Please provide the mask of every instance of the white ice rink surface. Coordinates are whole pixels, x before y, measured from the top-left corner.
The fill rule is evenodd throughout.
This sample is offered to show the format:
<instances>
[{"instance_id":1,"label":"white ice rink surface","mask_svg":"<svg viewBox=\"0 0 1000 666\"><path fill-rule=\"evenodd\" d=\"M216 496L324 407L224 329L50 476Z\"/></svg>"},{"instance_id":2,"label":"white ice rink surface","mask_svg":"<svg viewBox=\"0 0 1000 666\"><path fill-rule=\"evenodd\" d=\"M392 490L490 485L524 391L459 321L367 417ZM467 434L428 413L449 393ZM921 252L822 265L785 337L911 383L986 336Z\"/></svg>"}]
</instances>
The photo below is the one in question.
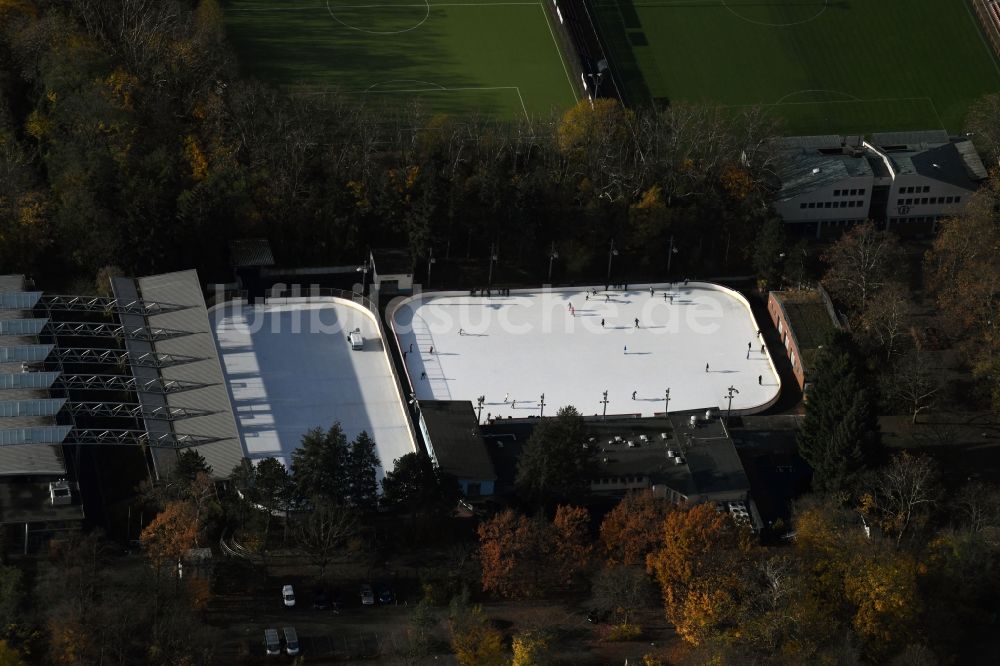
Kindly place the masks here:
<instances>
[{"instance_id":1,"label":"white ice rink surface","mask_svg":"<svg viewBox=\"0 0 1000 666\"><path fill-rule=\"evenodd\" d=\"M229 304L211 309L210 317L236 416L239 431L251 460L274 456L290 467L292 451L299 446L302 435L312 427L328 428L339 419L349 440L364 429L373 436L382 465L391 469L394 459L416 450L389 364L389 360L370 314L346 300L329 298L319 302L292 302L252 306ZM365 338L364 350L353 351L346 340L347 333L359 327Z\"/></svg>"},{"instance_id":2,"label":"white ice rink surface","mask_svg":"<svg viewBox=\"0 0 1000 666\"><path fill-rule=\"evenodd\" d=\"M732 400L733 413L759 411L775 401L780 390L780 380L757 333L758 328L742 296L726 288L706 283L655 285L630 286L629 291L597 289L597 295L580 288L535 292L512 291L510 296L483 297L457 293L421 295L402 303L392 315L392 324L418 399L461 399L476 402L477 396L486 396L482 415L524 417L540 414L540 395L545 394L544 414L553 415L560 406L573 405L585 416L602 413L602 391L608 390L607 414L651 414L664 412L666 388L670 389L669 411L728 406L727 390L731 385L739 391Z\"/></svg>"}]
</instances>

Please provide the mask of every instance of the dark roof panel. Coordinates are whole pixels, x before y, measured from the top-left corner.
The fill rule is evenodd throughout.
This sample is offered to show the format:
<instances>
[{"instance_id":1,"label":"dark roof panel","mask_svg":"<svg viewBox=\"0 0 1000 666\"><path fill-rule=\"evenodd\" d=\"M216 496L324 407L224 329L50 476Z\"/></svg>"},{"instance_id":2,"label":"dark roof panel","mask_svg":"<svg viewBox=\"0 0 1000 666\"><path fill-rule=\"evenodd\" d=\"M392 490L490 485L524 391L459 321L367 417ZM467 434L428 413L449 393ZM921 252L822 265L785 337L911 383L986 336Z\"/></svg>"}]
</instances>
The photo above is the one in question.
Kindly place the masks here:
<instances>
[{"instance_id":1,"label":"dark roof panel","mask_svg":"<svg viewBox=\"0 0 1000 666\"><path fill-rule=\"evenodd\" d=\"M487 452L486 444L481 434L472 403L467 401L420 401L420 413L430 439L430 446L433 450L439 466L442 470L458 478L471 479L496 480L496 474Z\"/></svg>"}]
</instances>

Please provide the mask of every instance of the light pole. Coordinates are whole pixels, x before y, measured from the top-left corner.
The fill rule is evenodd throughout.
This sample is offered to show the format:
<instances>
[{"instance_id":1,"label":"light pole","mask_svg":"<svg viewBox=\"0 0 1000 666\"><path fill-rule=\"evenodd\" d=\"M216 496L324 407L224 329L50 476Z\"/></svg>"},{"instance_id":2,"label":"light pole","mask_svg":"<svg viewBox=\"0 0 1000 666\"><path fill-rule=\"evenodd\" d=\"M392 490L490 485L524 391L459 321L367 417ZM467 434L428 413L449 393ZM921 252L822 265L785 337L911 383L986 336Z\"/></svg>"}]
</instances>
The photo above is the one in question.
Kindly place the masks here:
<instances>
[{"instance_id":1,"label":"light pole","mask_svg":"<svg viewBox=\"0 0 1000 666\"><path fill-rule=\"evenodd\" d=\"M606 420L606 415L607 405L609 401L608 398L608 392L606 389L603 393L603 399L601 402L603 403L603 407L602 420Z\"/></svg>"},{"instance_id":2,"label":"light pole","mask_svg":"<svg viewBox=\"0 0 1000 666\"><path fill-rule=\"evenodd\" d=\"M734 395L739 393L738 389L731 385L727 390L728 405L727 416L726 420L729 421L731 414L732 400L733 402Z\"/></svg>"},{"instance_id":3,"label":"light pole","mask_svg":"<svg viewBox=\"0 0 1000 666\"><path fill-rule=\"evenodd\" d=\"M552 278L553 260L559 257L559 256L555 249L554 240L551 245L549 256L548 277L548 283L551 284Z\"/></svg>"},{"instance_id":4,"label":"light pole","mask_svg":"<svg viewBox=\"0 0 1000 666\"><path fill-rule=\"evenodd\" d=\"M428 288L430 285L430 281L432 269L433 264L436 264L436 260L433 256L433 248L430 248L429 251L427 271L427 278L426 280Z\"/></svg>"},{"instance_id":5,"label":"light pole","mask_svg":"<svg viewBox=\"0 0 1000 666\"><path fill-rule=\"evenodd\" d=\"M485 396L480 395L477 399L477 423L481 423L481 412L484 406Z\"/></svg>"},{"instance_id":6,"label":"light pole","mask_svg":"<svg viewBox=\"0 0 1000 666\"><path fill-rule=\"evenodd\" d=\"M594 86L593 95L596 99L598 95L598 90L604 74L609 67L606 59L603 59L597 62L597 73L589 72L587 75L591 80Z\"/></svg>"},{"instance_id":7,"label":"light pole","mask_svg":"<svg viewBox=\"0 0 1000 666\"><path fill-rule=\"evenodd\" d=\"M492 288L492 279L494 263L498 260L498 252L495 243L491 243L490 254L489 272L488 283L488 289Z\"/></svg>"},{"instance_id":8,"label":"light pole","mask_svg":"<svg viewBox=\"0 0 1000 666\"><path fill-rule=\"evenodd\" d=\"M545 399L545 395L546 394L542 393L540 399L540 418L543 417L544 413Z\"/></svg>"},{"instance_id":9,"label":"light pole","mask_svg":"<svg viewBox=\"0 0 1000 666\"><path fill-rule=\"evenodd\" d=\"M362 295L365 295L367 280L367 273L370 269L369 261L368 257L366 257L363 265L356 268L356 272L363 272L363 278Z\"/></svg>"},{"instance_id":10,"label":"light pole","mask_svg":"<svg viewBox=\"0 0 1000 666\"><path fill-rule=\"evenodd\" d=\"M670 273L672 260L672 256L677 253L677 249L674 246L674 237L675 236L671 235L670 240L670 245L668 253L668 261L667 270L668 276Z\"/></svg>"},{"instance_id":11,"label":"light pole","mask_svg":"<svg viewBox=\"0 0 1000 666\"><path fill-rule=\"evenodd\" d=\"M608 264L607 273L607 281L609 285L611 280L610 277L613 257L618 255L618 252L615 248L614 240L612 237L610 244Z\"/></svg>"},{"instance_id":12,"label":"light pole","mask_svg":"<svg viewBox=\"0 0 1000 666\"><path fill-rule=\"evenodd\" d=\"M665 401L665 415L669 414L668 413L669 404L670 398L670 388L666 388Z\"/></svg>"}]
</instances>

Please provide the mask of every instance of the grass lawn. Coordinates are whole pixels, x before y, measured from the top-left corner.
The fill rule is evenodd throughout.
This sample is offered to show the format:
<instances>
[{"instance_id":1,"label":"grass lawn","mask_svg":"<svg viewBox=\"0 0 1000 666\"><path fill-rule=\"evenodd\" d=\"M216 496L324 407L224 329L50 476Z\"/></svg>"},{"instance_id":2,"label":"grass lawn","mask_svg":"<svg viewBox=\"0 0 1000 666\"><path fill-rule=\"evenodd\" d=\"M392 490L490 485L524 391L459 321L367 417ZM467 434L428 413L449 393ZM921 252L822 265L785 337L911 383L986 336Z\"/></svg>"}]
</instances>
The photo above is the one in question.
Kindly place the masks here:
<instances>
[{"instance_id":1,"label":"grass lawn","mask_svg":"<svg viewBox=\"0 0 1000 666\"><path fill-rule=\"evenodd\" d=\"M576 100L575 87L569 77L542 2L496 2L465 0L439 4L408 0L229 0L223 4L228 34L246 72L282 86L311 93L340 92L357 96L361 102L391 109L405 106L418 99L429 111L459 114L476 113L506 117L541 116L570 107Z\"/></svg>"},{"instance_id":2,"label":"grass lawn","mask_svg":"<svg viewBox=\"0 0 1000 666\"><path fill-rule=\"evenodd\" d=\"M786 134L852 133L942 128L959 133L970 103L982 94L1000 90L1000 66L984 40L966 0L634 0L595 0L595 18L629 103L672 100L715 103L736 108L761 104L783 120Z\"/></svg>"}]
</instances>

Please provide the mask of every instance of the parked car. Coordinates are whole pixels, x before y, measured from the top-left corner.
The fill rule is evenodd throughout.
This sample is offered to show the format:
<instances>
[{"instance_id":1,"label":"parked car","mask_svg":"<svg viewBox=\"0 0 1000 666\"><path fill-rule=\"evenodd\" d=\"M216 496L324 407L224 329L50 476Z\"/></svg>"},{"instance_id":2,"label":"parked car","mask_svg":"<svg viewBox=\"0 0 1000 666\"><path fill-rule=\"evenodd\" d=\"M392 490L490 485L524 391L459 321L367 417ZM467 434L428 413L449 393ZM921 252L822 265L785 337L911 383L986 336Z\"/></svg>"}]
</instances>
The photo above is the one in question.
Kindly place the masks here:
<instances>
[{"instance_id":1,"label":"parked car","mask_svg":"<svg viewBox=\"0 0 1000 666\"><path fill-rule=\"evenodd\" d=\"M264 631L265 646L267 655L272 656L280 655L281 651L281 646L277 629L269 628Z\"/></svg>"},{"instance_id":2,"label":"parked car","mask_svg":"<svg viewBox=\"0 0 1000 666\"><path fill-rule=\"evenodd\" d=\"M393 592L389 586L385 585L379 587L378 600L380 604L387 605L393 603L395 599Z\"/></svg>"},{"instance_id":3,"label":"parked car","mask_svg":"<svg viewBox=\"0 0 1000 666\"><path fill-rule=\"evenodd\" d=\"M353 351L354 350L361 350L364 346L364 338L359 328L356 328L348 334L348 340Z\"/></svg>"},{"instance_id":4,"label":"parked car","mask_svg":"<svg viewBox=\"0 0 1000 666\"><path fill-rule=\"evenodd\" d=\"M295 606L296 602L293 587L292 585L284 585L282 589L282 597L284 606L290 608Z\"/></svg>"},{"instance_id":5,"label":"parked car","mask_svg":"<svg viewBox=\"0 0 1000 666\"><path fill-rule=\"evenodd\" d=\"M293 627L284 627L282 631L283 631L286 653L290 656L295 656L301 653L296 631Z\"/></svg>"},{"instance_id":6,"label":"parked car","mask_svg":"<svg viewBox=\"0 0 1000 666\"><path fill-rule=\"evenodd\" d=\"M367 583L361 585L360 592L361 601L363 605L375 605L375 598L372 586Z\"/></svg>"}]
</instances>

